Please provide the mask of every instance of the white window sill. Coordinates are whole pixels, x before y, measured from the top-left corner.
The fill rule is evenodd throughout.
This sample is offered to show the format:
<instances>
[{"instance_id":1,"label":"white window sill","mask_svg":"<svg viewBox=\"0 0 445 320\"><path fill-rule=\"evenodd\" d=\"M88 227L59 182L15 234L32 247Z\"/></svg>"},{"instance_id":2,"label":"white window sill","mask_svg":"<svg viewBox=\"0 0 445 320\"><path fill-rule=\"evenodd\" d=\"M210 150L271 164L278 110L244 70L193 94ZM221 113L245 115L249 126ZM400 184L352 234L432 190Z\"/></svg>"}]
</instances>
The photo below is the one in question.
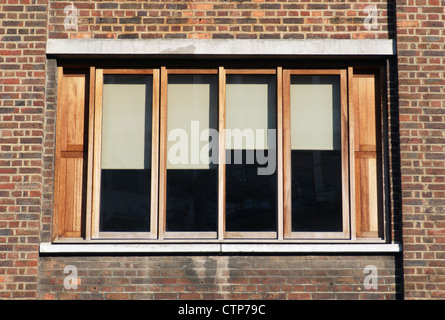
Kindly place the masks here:
<instances>
[{"instance_id":1,"label":"white window sill","mask_svg":"<svg viewBox=\"0 0 445 320\"><path fill-rule=\"evenodd\" d=\"M66 244L40 243L40 252L48 254L67 253L210 253L310 253L396 253L401 252L401 245L396 243L386 244L282 244L233 244L227 243L192 244L188 243L178 244L97 244L90 243L86 244Z\"/></svg>"}]
</instances>

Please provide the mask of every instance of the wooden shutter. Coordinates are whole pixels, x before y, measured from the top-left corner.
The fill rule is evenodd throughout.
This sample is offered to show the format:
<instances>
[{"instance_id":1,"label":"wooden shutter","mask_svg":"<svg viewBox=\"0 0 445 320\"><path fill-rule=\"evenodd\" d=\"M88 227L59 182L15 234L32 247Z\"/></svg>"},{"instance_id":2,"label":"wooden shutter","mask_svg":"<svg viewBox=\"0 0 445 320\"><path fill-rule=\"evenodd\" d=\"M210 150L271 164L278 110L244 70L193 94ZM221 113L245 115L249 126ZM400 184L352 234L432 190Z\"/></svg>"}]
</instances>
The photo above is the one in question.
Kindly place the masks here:
<instances>
[{"instance_id":1,"label":"wooden shutter","mask_svg":"<svg viewBox=\"0 0 445 320\"><path fill-rule=\"evenodd\" d=\"M83 226L85 219L85 203L87 151L87 145L85 142L87 122L86 118L87 114L85 111L87 106L87 74L79 72L71 73L64 72L63 68L59 66L58 83L57 115L56 130L55 189L54 195L55 199L54 230L53 238L70 237L81 237L83 232Z\"/></svg>"},{"instance_id":2,"label":"wooden shutter","mask_svg":"<svg viewBox=\"0 0 445 320\"><path fill-rule=\"evenodd\" d=\"M379 115L380 109L380 103L377 88L377 78L375 74L354 74L352 86L352 94L354 113L354 139L353 152L355 171L355 197L356 219L356 234L357 238L375 238L381 236L381 189L380 185L381 181L381 166L380 162L381 156L380 145L378 142L380 139L380 119Z\"/></svg>"}]
</instances>

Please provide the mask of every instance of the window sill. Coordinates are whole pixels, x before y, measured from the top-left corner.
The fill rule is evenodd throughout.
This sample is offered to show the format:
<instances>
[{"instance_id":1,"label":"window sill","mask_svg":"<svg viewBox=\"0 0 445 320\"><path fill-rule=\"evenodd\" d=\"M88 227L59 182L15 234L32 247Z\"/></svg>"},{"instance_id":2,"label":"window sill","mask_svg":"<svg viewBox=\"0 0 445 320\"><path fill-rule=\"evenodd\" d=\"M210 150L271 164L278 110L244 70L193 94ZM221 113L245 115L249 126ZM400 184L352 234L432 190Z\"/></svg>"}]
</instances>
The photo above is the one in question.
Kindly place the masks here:
<instances>
[{"instance_id":1,"label":"window sill","mask_svg":"<svg viewBox=\"0 0 445 320\"><path fill-rule=\"evenodd\" d=\"M85 244L40 243L40 253L46 254L87 253L210 253L308 253L397 253L401 252L401 245L397 243L383 244L379 243L373 244L366 243L342 244L291 244L287 243L279 244L262 243L254 244L211 243L205 244L176 243L156 244L95 244L91 243Z\"/></svg>"}]
</instances>

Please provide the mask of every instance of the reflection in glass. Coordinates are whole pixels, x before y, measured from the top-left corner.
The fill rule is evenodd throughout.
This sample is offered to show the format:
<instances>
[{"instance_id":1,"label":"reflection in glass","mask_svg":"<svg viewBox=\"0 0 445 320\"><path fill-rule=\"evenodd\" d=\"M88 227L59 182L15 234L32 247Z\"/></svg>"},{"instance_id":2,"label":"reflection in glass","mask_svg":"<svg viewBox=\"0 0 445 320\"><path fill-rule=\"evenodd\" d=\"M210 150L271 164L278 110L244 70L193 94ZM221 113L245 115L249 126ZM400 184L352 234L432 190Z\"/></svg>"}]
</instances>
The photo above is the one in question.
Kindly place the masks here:
<instances>
[{"instance_id":1,"label":"reflection in glass","mask_svg":"<svg viewBox=\"0 0 445 320\"><path fill-rule=\"evenodd\" d=\"M292 231L301 232L315 232L342 231L342 191L341 166L340 88L338 76L291 76L291 131L292 209Z\"/></svg>"},{"instance_id":2,"label":"reflection in glass","mask_svg":"<svg viewBox=\"0 0 445 320\"><path fill-rule=\"evenodd\" d=\"M277 177L275 164L267 174L262 174L260 169L276 163L276 77L268 75L228 75L226 82L226 222L226 231L277 231ZM268 134L272 131L273 135Z\"/></svg>"},{"instance_id":3,"label":"reflection in glass","mask_svg":"<svg viewBox=\"0 0 445 320\"><path fill-rule=\"evenodd\" d=\"M277 206L276 201L277 193L277 182L276 173L268 175L259 175L257 170L263 166L257 162L250 164L244 161L240 164L233 163L226 165L226 231L276 231L277 226L276 221L276 216ZM233 159L237 150L227 150L225 154ZM246 154L254 150L241 150L243 159L246 159ZM271 156L276 156L274 150Z\"/></svg>"},{"instance_id":4,"label":"reflection in glass","mask_svg":"<svg viewBox=\"0 0 445 320\"><path fill-rule=\"evenodd\" d=\"M311 151L291 150L292 165L292 231L310 232L323 231L342 231L342 206L341 183L341 156L339 151Z\"/></svg>"},{"instance_id":5,"label":"reflection in glass","mask_svg":"<svg viewBox=\"0 0 445 320\"><path fill-rule=\"evenodd\" d=\"M109 169L102 170L101 181L101 208L100 231L121 232L150 232L150 224L150 169L140 170L124 170Z\"/></svg>"},{"instance_id":6,"label":"reflection in glass","mask_svg":"<svg viewBox=\"0 0 445 320\"><path fill-rule=\"evenodd\" d=\"M123 232L150 231L151 153L152 109L152 76L146 75L105 75L103 87L103 108L102 131L101 169L100 227L100 231L117 232Z\"/></svg>"},{"instance_id":7,"label":"reflection in glass","mask_svg":"<svg viewBox=\"0 0 445 320\"><path fill-rule=\"evenodd\" d=\"M167 162L166 231L217 231L218 190L217 186L218 178L217 162L218 140L217 135L211 135L217 131L218 121L218 78L213 75L169 75L168 79L167 116Z\"/></svg>"}]
</instances>

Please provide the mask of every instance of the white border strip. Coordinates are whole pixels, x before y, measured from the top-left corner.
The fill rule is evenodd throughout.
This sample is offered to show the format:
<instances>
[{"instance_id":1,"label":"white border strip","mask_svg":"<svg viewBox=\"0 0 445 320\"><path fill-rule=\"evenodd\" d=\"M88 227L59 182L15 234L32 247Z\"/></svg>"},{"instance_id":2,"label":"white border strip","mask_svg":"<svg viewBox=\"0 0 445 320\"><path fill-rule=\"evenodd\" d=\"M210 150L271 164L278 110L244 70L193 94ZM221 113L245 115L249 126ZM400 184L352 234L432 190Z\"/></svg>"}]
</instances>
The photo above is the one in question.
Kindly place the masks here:
<instances>
[{"instance_id":1,"label":"white border strip","mask_svg":"<svg viewBox=\"0 0 445 320\"><path fill-rule=\"evenodd\" d=\"M294 253L369 253L400 252L400 246L397 244L221 244L221 252L248 252L252 253L259 252Z\"/></svg>"},{"instance_id":2,"label":"white border strip","mask_svg":"<svg viewBox=\"0 0 445 320\"><path fill-rule=\"evenodd\" d=\"M75 55L86 54L84 55L111 54L132 55L136 54L143 55L391 55L395 55L394 41L390 39L358 39L354 40L344 39L322 39L288 40L280 39L272 40L258 39L254 40L228 39L48 39L47 44L47 54L64 55L64 54Z\"/></svg>"},{"instance_id":3,"label":"white border strip","mask_svg":"<svg viewBox=\"0 0 445 320\"><path fill-rule=\"evenodd\" d=\"M220 244L201 244L197 245L185 244L161 244L163 245L155 244L64 244L40 243L40 253L150 253L173 252L193 253L196 252L220 252Z\"/></svg>"},{"instance_id":4,"label":"white border strip","mask_svg":"<svg viewBox=\"0 0 445 320\"><path fill-rule=\"evenodd\" d=\"M390 244L57 244L49 243L40 243L40 252L43 253L378 253L394 253L401 252L401 245L396 243Z\"/></svg>"}]
</instances>

